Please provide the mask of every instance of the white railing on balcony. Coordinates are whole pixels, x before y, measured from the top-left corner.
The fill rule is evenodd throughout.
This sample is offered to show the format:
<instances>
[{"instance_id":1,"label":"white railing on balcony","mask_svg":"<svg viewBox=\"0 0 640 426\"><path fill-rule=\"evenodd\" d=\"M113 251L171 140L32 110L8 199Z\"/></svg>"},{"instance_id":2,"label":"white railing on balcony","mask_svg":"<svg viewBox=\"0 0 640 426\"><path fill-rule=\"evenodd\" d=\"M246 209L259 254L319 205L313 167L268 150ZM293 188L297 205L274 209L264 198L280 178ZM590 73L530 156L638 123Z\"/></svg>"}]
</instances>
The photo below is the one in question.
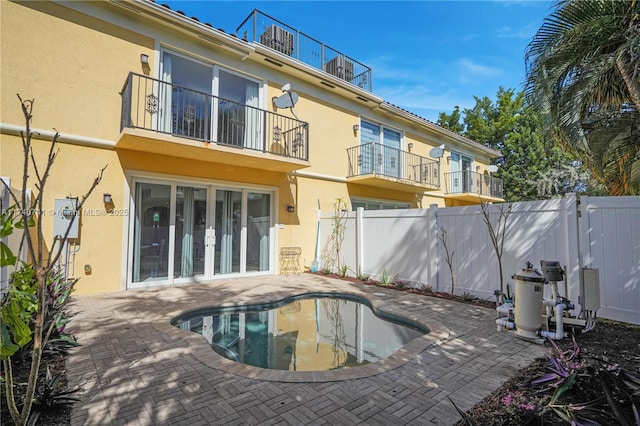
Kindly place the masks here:
<instances>
[{"instance_id":1,"label":"white railing on balcony","mask_svg":"<svg viewBox=\"0 0 640 426\"><path fill-rule=\"evenodd\" d=\"M125 128L139 128L186 138L201 140L227 146L258 151L308 161L308 123L297 120L268 111L148 77L130 72L122 91L122 107L121 130Z\"/></svg>"},{"instance_id":2,"label":"white railing on balcony","mask_svg":"<svg viewBox=\"0 0 640 426\"><path fill-rule=\"evenodd\" d=\"M275 19L258 10L254 10L236 30L236 37L246 40L259 43L279 52L319 69L370 92L372 91L371 68L311 37L306 34Z\"/></svg>"},{"instance_id":3,"label":"white railing on balcony","mask_svg":"<svg viewBox=\"0 0 640 426\"><path fill-rule=\"evenodd\" d=\"M501 179L488 175L465 170L461 171L446 173L444 174L445 184L445 194L463 194L467 193L480 195L484 195L496 198L503 198L503 183Z\"/></svg>"},{"instance_id":4,"label":"white railing on balcony","mask_svg":"<svg viewBox=\"0 0 640 426\"><path fill-rule=\"evenodd\" d=\"M440 166L438 162L406 151L376 143L368 143L352 147L347 150L349 162L349 177L361 176L374 174L408 181L432 188L440 188Z\"/></svg>"}]
</instances>

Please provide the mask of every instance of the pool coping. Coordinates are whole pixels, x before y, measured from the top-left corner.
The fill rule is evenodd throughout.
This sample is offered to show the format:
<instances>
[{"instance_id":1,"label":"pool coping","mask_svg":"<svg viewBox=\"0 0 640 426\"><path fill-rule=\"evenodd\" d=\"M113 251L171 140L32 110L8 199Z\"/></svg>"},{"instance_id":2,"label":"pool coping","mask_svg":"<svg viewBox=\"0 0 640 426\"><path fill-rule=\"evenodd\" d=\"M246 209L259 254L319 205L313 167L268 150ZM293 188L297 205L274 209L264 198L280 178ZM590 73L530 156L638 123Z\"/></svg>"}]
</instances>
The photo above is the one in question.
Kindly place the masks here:
<instances>
[{"instance_id":1,"label":"pool coping","mask_svg":"<svg viewBox=\"0 0 640 426\"><path fill-rule=\"evenodd\" d=\"M321 294L334 295L345 295L368 300L374 312L379 312L412 321L429 330L429 332L410 341L387 358L362 366L326 371L290 371L266 369L236 362L223 357L214 351L203 336L189 331L180 329L172 324L173 320L188 313L209 308L251 305L256 303L235 303L226 302L215 305L209 303L169 312L159 321L154 323L155 328L174 339L184 341L190 354L205 367L219 370L246 378L268 381L295 383L337 382L374 376L397 368L410 361L422 352L447 340L451 336L448 328L436 321L425 322L414 316L399 312L374 294L348 290L334 291L328 289ZM296 297L311 293L307 291L301 291L288 294L266 295L260 300L260 304L274 303L292 297Z\"/></svg>"}]
</instances>

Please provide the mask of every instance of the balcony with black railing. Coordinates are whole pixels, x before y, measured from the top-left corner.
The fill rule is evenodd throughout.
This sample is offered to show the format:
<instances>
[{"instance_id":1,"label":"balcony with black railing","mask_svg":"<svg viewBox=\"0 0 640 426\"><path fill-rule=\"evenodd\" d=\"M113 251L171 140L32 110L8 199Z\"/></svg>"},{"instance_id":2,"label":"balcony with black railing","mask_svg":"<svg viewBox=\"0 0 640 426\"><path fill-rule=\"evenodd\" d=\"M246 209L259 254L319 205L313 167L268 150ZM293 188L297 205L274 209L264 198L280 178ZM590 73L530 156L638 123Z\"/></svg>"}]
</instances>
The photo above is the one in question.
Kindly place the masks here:
<instances>
[{"instance_id":1,"label":"balcony with black railing","mask_svg":"<svg viewBox=\"0 0 640 426\"><path fill-rule=\"evenodd\" d=\"M349 165L348 182L410 192L436 190L440 188L440 162L405 151L378 143L368 143L352 147L347 149Z\"/></svg>"},{"instance_id":2,"label":"balcony with black railing","mask_svg":"<svg viewBox=\"0 0 640 426\"><path fill-rule=\"evenodd\" d=\"M261 44L278 52L307 64L370 92L372 91L371 68L340 52L304 33L255 9L236 30L236 37Z\"/></svg>"},{"instance_id":3,"label":"balcony with black railing","mask_svg":"<svg viewBox=\"0 0 640 426\"><path fill-rule=\"evenodd\" d=\"M121 134L115 147L194 159L276 171L291 171L308 167L308 123L255 107L130 72L122 89Z\"/></svg>"},{"instance_id":4,"label":"balcony with black railing","mask_svg":"<svg viewBox=\"0 0 640 426\"><path fill-rule=\"evenodd\" d=\"M487 174L483 174L466 170L461 171L444 173L445 189L445 194L449 198L465 201L477 202L479 198L484 201L503 201L503 184L502 180Z\"/></svg>"}]
</instances>

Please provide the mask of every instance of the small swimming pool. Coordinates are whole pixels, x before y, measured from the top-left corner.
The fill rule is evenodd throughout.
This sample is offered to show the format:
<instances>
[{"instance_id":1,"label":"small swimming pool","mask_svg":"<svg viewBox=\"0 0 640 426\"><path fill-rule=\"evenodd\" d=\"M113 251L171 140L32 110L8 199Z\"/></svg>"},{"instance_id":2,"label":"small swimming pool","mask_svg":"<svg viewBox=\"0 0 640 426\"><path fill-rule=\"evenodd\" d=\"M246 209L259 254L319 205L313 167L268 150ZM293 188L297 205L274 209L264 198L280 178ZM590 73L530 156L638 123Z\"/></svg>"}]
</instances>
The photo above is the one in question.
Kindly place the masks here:
<instances>
[{"instance_id":1,"label":"small swimming pool","mask_svg":"<svg viewBox=\"0 0 640 426\"><path fill-rule=\"evenodd\" d=\"M237 362L267 369L295 371L324 371L365 365L388 357L410 341L429 332L426 328L416 323L379 312L375 314L368 300L350 295L322 294L307 294L268 304L212 308L191 313L174 319L173 324L179 328L202 334L214 351L222 356Z\"/></svg>"}]
</instances>

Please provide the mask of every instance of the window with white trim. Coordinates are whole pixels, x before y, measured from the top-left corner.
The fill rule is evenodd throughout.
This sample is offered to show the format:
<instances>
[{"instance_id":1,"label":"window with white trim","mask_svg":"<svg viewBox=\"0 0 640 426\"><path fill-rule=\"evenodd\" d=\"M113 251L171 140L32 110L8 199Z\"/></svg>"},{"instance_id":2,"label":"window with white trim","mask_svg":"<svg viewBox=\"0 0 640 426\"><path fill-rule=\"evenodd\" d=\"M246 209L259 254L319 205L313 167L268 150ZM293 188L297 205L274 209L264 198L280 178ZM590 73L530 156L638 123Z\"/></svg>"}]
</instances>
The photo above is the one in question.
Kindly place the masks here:
<instances>
[{"instance_id":1,"label":"window with white trim","mask_svg":"<svg viewBox=\"0 0 640 426\"><path fill-rule=\"evenodd\" d=\"M372 122L361 120L360 131L360 161L362 164L363 174L374 173L382 174L386 176L400 177L400 152L402 140L402 134L400 131Z\"/></svg>"},{"instance_id":2,"label":"window with white trim","mask_svg":"<svg viewBox=\"0 0 640 426\"><path fill-rule=\"evenodd\" d=\"M365 210L378 210L401 209L408 209L412 207L410 203L394 201L386 200L367 199L357 198L352 198L351 201L352 210L354 211L361 207Z\"/></svg>"}]
</instances>

